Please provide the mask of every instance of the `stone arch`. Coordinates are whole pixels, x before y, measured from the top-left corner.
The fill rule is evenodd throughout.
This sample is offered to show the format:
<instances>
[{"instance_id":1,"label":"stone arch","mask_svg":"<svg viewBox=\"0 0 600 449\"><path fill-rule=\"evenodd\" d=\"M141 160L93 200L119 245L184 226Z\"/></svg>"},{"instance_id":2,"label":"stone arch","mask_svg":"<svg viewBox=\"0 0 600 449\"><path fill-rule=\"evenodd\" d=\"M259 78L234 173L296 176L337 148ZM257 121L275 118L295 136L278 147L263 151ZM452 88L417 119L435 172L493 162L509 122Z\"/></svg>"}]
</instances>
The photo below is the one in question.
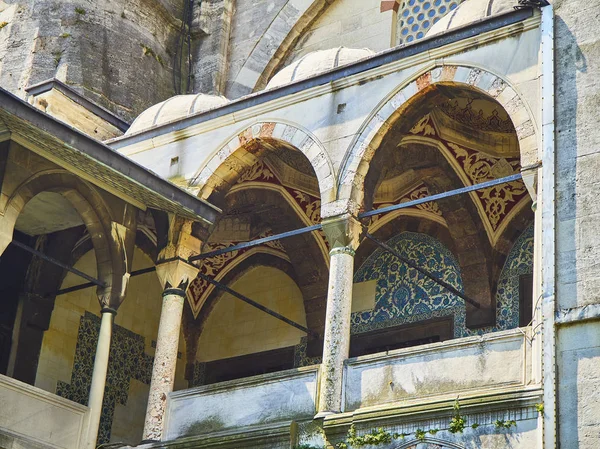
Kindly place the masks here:
<instances>
[{"instance_id":1,"label":"stone arch","mask_svg":"<svg viewBox=\"0 0 600 449\"><path fill-rule=\"evenodd\" d=\"M504 108L513 122L520 148L522 166L532 165L537 162L537 125L527 104L515 87L505 78L479 67L463 65L453 65L447 64L430 67L402 84L400 88L386 98L364 123L346 153L337 183L338 201L345 206L348 211L355 212L363 205L364 197L363 181L369 170L371 160L383 138L392 125L404 112L408 107L418 101L421 93L427 88L436 84L442 84L468 87L490 96Z\"/></svg>"},{"instance_id":2,"label":"stone arch","mask_svg":"<svg viewBox=\"0 0 600 449\"><path fill-rule=\"evenodd\" d=\"M412 441L402 443L394 447L393 449L412 449L418 446L421 449L464 449L464 446L454 443L442 440L437 438L426 437L417 444L414 440Z\"/></svg>"},{"instance_id":3,"label":"stone arch","mask_svg":"<svg viewBox=\"0 0 600 449\"><path fill-rule=\"evenodd\" d=\"M234 135L213 154L190 183L190 187L199 187L199 196L205 199L212 195L215 191L223 191L227 189L243 170L247 169L257 162L257 157L267 148L275 149L279 145L298 150L306 156L314 170L319 186L321 201L326 203L334 200L336 196L335 177L332 163L322 144L308 131L294 125L277 121L262 121L247 127Z\"/></svg>"},{"instance_id":4,"label":"stone arch","mask_svg":"<svg viewBox=\"0 0 600 449\"><path fill-rule=\"evenodd\" d=\"M332 2L332 0L313 0L301 2L287 2L263 34L238 72L230 81L230 85L226 95L231 98L241 96L264 88L270 78L281 65L289 53L307 29Z\"/></svg>"},{"instance_id":5,"label":"stone arch","mask_svg":"<svg viewBox=\"0 0 600 449\"><path fill-rule=\"evenodd\" d=\"M250 183L239 185L232 188L228 194L228 196L244 190L250 190L263 189L261 190L276 192L294 212L303 226L307 227L315 224L293 199L289 192L285 190L282 186L272 184L256 182L250 182ZM329 249L324 239L313 233L313 239L320 249L322 253L324 263L328 266L330 261L329 256Z\"/></svg>"},{"instance_id":6,"label":"stone arch","mask_svg":"<svg viewBox=\"0 0 600 449\"><path fill-rule=\"evenodd\" d=\"M127 281L124 276L129 270L128 263L131 259L132 254L126 254L124 238L113 225L109 210L101 196L89 183L62 169L42 171L33 175L18 186L11 195L7 202L2 220L4 231L12 236L16 222L25 205L38 194L47 191L59 193L68 201L81 217L90 236L97 260L97 278L107 284L106 288L98 287L98 293L103 307L108 306L117 309L123 299L124 286Z\"/></svg>"},{"instance_id":7,"label":"stone arch","mask_svg":"<svg viewBox=\"0 0 600 449\"><path fill-rule=\"evenodd\" d=\"M395 236L404 232L411 232L428 235L438 241L447 248L454 256L458 261L457 248L445 222L440 222L437 215L423 211L416 211L409 209L405 209L396 214L387 214L392 216L392 219L378 221L369 226L369 232L381 241L387 241ZM356 251L354 271L356 272L368 258L379 248L374 242L367 238L363 238L360 243Z\"/></svg>"},{"instance_id":8,"label":"stone arch","mask_svg":"<svg viewBox=\"0 0 600 449\"><path fill-rule=\"evenodd\" d=\"M318 233L306 233L283 239L279 242L294 268L297 278L299 287L303 294L307 310L311 310L307 323L310 328L319 331L323 329L324 325L327 288L327 282L329 274L327 253L319 242L324 243L323 239ZM300 217L290 203L283 198L279 192L275 190L258 188L254 187L241 190L237 190L227 197L229 206L225 210L234 210L241 206L258 204L277 207L261 213L261 218L274 234L297 228L303 225Z\"/></svg>"}]
</instances>

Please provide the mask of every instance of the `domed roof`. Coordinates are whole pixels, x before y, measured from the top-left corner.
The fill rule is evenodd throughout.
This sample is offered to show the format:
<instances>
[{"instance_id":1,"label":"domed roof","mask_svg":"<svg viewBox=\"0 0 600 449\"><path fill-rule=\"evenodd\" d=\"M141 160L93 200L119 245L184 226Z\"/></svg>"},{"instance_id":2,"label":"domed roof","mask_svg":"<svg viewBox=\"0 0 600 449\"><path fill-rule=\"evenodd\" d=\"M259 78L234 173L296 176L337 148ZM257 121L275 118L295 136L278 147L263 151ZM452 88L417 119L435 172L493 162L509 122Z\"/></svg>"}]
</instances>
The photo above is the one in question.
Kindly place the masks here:
<instances>
[{"instance_id":1,"label":"domed roof","mask_svg":"<svg viewBox=\"0 0 600 449\"><path fill-rule=\"evenodd\" d=\"M198 113L219 107L229 102L225 97L205 94L189 94L187 95L178 95L170 98L147 109L136 118L125 134L127 135L140 132L148 129L157 126Z\"/></svg>"},{"instance_id":2,"label":"domed roof","mask_svg":"<svg viewBox=\"0 0 600 449\"><path fill-rule=\"evenodd\" d=\"M518 4L518 0L465 0L455 9L444 16L435 24L431 28L427 33L427 36L430 36L470 24L494 15L510 11Z\"/></svg>"},{"instance_id":3,"label":"domed roof","mask_svg":"<svg viewBox=\"0 0 600 449\"><path fill-rule=\"evenodd\" d=\"M316 51L307 54L298 60L287 66L273 76L266 87L268 89L277 87L314 76L332 69L348 64L352 63L376 53L368 49L354 49L341 47Z\"/></svg>"}]
</instances>

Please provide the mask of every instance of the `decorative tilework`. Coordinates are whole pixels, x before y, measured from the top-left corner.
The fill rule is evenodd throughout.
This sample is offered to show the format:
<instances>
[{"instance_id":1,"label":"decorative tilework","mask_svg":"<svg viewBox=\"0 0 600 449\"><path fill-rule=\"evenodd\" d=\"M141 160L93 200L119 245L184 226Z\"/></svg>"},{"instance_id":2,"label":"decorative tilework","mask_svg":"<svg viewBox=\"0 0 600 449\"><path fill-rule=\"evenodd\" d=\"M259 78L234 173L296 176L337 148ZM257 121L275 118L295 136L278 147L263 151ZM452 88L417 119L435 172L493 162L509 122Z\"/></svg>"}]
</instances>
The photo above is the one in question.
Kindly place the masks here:
<instances>
[{"instance_id":1,"label":"decorative tilework","mask_svg":"<svg viewBox=\"0 0 600 449\"><path fill-rule=\"evenodd\" d=\"M194 364L193 374L190 383L190 387L201 386L205 384L206 372L206 363L196 361Z\"/></svg>"},{"instance_id":2,"label":"decorative tilework","mask_svg":"<svg viewBox=\"0 0 600 449\"><path fill-rule=\"evenodd\" d=\"M294 355L294 368L316 365L322 362L322 357L307 357L307 337L302 337L300 343L295 346Z\"/></svg>"},{"instance_id":3,"label":"decorative tilework","mask_svg":"<svg viewBox=\"0 0 600 449\"><path fill-rule=\"evenodd\" d=\"M114 412L116 404L126 405L131 380L135 379L149 385L152 373L153 357L144 353L144 337L136 334L118 325L114 325L111 343L107 378L100 426L97 443L109 443ZM81 318L80 323L76 351L70 384L58 381L56 394L87 406L91 382L95 355L101 321L99 317L87 311Z\"/></svg>"},{"instance_id":4,"label":"decorative tilework","mask_svg":"<svg viewBox=\"0 0 600 449\"><path fill-rule=\"evenodd\" d=\"M452 316L454 321L454 337L461 337L486 333L519 327L519 276L533 272L533 227L530 227L518 238L510 252L500 276L497 292L497 322L496 326L470 331L464 322L466 318L464 301L456 297L434 282L397 260L390 254L381 250L375 251L363 264L355 275L354 282L377 280L375 309L351 314L352 333L361 333L383 328L422 321L434 318ZM459 265L449 250L432 237L422 234L406 232L391 238L387 243L420 266L462 291L463 287Z\"/></svg>"},{"instance_id":5,"label":"decorative tilework","mask_svg":"<svg viewBox=\"0 0 600 449\"><path fill-rule=\"evenodd\" d=\"M460 336L465 326L465 309L464 302L437 284L398 260L391 254L378 249L365 261L355 275L354 282L377 280L375 308L373 310L353 313L351 319L353 333L361 333L382 328L421 321L437 317L454 316L455 336ZM463 286L458 263L448 249L435 239L423 234L406 232L393 237L387 243L420 266L425 268L462 292Z\"/></svg>"},{"instance_id":6,"label":"decorative tilework","mask_svg":"<svg viewBox=\"0 0 600 449\"><path fill-rule=\"evenodd\" d=\"M497 326L501 329L506 329L518 327L519 323L519 307L520 297L519 280L522 275L533 273L533 257L534 235L533 226L530 226L517 240L513 246L506 260L499 279L497 289Z\"/></svg>"}]
</instances>

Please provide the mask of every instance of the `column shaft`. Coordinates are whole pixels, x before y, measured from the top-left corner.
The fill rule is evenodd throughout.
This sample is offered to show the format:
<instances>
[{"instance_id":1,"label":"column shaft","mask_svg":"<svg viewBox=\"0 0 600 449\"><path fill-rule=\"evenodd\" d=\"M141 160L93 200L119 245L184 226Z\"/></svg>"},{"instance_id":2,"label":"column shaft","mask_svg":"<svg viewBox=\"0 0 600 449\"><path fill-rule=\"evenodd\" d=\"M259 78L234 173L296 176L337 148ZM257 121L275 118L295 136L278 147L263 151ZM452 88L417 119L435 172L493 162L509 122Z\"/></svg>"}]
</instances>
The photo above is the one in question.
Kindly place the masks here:
<instances>
[{"instance_id":1,"label":"column shaft","mask_svg":"<svg viewBox=\"0 0 600 449\"><path fill-rule=\"evenodd\" d=\"M101 325L98 340L90 391L88 402L90 413L88 439L88 448L95 448L97 440L102 410L110 350L113 321L115 311L111 310L103 309L102 314Z\"/></svg>"},{"instance_id":2,"label":"column shaft","mask_svg":"<svg viewBox=\"0 0 600 449\"><path fill-rule=\"evenodd\" d=\"M169 288L163 292L163 300L156 347L151 383L143 435L143 440L160 440L162 436L167 395L173 390L175 375L180 332L185 296L185 290Z\"/></svg>"},{"instance_id":3,"label":"column shaft","mask_svg":"<svg viewBox=\"0 0 600 449\"><path fill-rule=\"evenodd\" d=\"M330 271L327 304L320 392L317 419L332 413L339 413L342 409L342 387L344 361L348 358L350 342L350 326L353 278L354 252L350 247L336 247L330 253Z\"/></svg>"}]
</instances>

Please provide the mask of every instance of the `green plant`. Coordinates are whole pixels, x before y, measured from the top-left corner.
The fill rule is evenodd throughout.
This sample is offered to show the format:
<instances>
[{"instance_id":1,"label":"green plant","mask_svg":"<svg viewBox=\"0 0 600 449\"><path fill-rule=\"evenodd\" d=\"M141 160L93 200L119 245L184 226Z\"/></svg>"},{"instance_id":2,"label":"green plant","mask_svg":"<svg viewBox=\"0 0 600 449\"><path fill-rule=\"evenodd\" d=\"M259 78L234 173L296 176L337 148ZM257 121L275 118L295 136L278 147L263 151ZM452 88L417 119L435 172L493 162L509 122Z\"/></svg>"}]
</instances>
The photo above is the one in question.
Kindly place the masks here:
<instances>
[{"instance_id":1,"label":"green plant","mask_svg":"<svg viewBox=\"0 0 600 449\"><path fill-rule=\"evenodd\" d=\"M69 33L65 33L67 32L63 33L58 37L64 38L62 39L66 38L71 37L71 34Z\"/></svg>"},{"instance_id":2,"label":"green plant","mask_svg":"<svg viewBox=\"0 0 600 449\"><path fill-rule=\"evenodd\" d=\"M4 21L2 22L0 22L0 30L7 26L8 24L8 22Z\"/></svg>"},{"instance_id":3,"label":"green plant","mask_svg":"<svg viewBox=\"0 0 600 449\"><path fill-rule=\"evenodd\" d=\"M538 412L538 413L543 415L544 411L544 404L542 403L537 403L539 404L535 404L535 407Z\"/></svg>"},{"instance_id":4,"label":"green plant","mask_svg":"<svg viewBox=\"0 0 600 449\"><path fill-rule=\"evenodd\" d=\"M452 433L463 433L466 426L466 420L461 416L460 411L460 404L457 398L453 406L454 413L449 426L449 431Z\"/></svg>"},{"instance_id":5,"label":"green plant","mask_svg":"<svg viewBox=\"0 0 600 449\"><path fill-rule=\"evenodd\" d=\"M86 13L85 9L84 9L80 7L76 7L75 9L75 13L79 15L85 15Z\"/></svg>"},{"instance_id":6,"label":"green plant","mask_svg":"<svg viewBox=\"0 0 600 449\"><path fill-rule=\"evenodd\" d=\"M516 428L516 421L514 420L496 420L494 423L495 427L499 429L503 428L506 429L510 429L508 428L515 426Z\"/></svg>"},{"instance_id":7,"label":"green plant","mask_svg":"<svg viewBox=\"0 0 600 449\"><path fill-rule=\"evenodd\" d=\"M56 51L52 52L53 57L54 57L55 66L56 68L59 64L62 58L63 52L61 49L60 51Z\"/></svg>"},{"instance_id":8,"label":"green plant","mask_svg":"<svg viewBox=\"0 0 600 449\"><path fill-rule=\"evenodd\" d=\"M162 60L161 56L155 53L153 49L142 43L140 43L141 48L142 47L144 56L150 56L152 57L158 62L162 65L164 65L164 61Z\"/></svg>"},{"instance_id":9,"label":"green plant","mask_svg":"<svg viewBox=\"0 0 600 449\"><path fill-rule=\"evenodd\" d=\"M475 430L476 429L480 426L479 425L478 423L473 423L471 426L471 428Z\"/></svg>"},{"instance_id":10,"label":"green plant","mask_svg":"<svg viewBox=\"0 0 600 449\"><path fill-rule=\"evenodd\" d=\"M438 429L431 429L427 431L429 432L428 433L432 435L434 435L440 430Z\"/></svg>"},{"instance_id":11,"label":"green plant","mask_svg":"<svg viewBox=\"0 0 600 449\"><path fill-rule=\"evenodd\" d=\"M416 429L415 434L415 438L420 441L424 441L426 436L426 432L421 429Z\"/></svg>"},{"instance_id":12,"label":"green plant","mask_svg":"<svg viewBox=\"0 0 600 449\"><path fill-rule=\"evenodd\" d=\"M295 445L294 449L322 449L322 447L318 447L307 444L301 444L296 446Z\"/></svg>"}]
</instances>

